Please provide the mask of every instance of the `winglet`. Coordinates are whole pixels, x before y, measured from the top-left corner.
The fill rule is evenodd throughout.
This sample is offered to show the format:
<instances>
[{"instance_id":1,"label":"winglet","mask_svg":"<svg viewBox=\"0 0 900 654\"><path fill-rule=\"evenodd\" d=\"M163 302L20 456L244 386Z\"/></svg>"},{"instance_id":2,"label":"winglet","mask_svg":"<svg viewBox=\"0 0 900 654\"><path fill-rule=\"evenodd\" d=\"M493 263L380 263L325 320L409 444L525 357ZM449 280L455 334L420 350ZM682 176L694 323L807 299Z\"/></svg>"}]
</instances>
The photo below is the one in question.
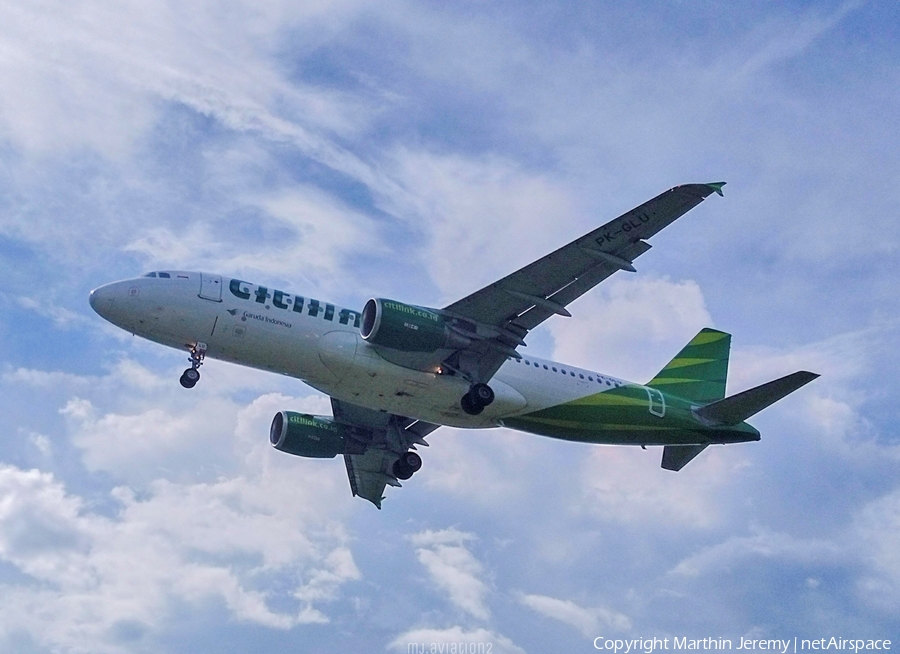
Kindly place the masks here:
<instances>
[{"instance_id":1,"label":"winglet","mask_svg":"<svg viewBox=\"0 0 900 654\"><path fill-rule=\"evenodd\" d=\"M708 187L714 191L720 196L724 196L722 188L727 182L717 182L713 183L708 183L704 185Z\"/></svg>"}]
</instances>

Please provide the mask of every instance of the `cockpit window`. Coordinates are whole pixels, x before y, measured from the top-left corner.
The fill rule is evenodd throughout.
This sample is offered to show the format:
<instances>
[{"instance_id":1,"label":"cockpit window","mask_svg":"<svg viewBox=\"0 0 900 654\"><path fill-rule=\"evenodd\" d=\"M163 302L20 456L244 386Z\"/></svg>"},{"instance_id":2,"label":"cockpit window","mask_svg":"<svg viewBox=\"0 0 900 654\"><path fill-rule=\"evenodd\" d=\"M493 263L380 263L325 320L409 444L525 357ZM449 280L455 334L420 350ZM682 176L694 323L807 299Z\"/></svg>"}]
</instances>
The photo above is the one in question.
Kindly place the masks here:
<instances>
[{"instance_id":1,"label":"cockpit window","mask_svg":"<svg viewBox=\"0 0 900 654\"><path fill-rule=\"evenodd\" d=\"M159 272L158 275L161 278L169 278L171 277L169 273L165 272Z\"/></svg>"},{"instance_id":2,"label":"cockpit window","mask_svg":"<svg viewBox=\"0 0 900 654\"><path fill-rule=\"evenodd\" d=\"M158 275L157 274L156 272L151 272L145 275L143 277L154 278Z\"/></svg>"},{"instance_id":3,"label":"cockpit window","mask_svg":"<svg viewBox=\"0 0 900 654\"><path fill-rule=\"evenodd\" d=\"M166 272L151 272L144 275L144 277L153 278L159 277L160 278L171 278L170 273Z\"/></svg>"}]
</instances>

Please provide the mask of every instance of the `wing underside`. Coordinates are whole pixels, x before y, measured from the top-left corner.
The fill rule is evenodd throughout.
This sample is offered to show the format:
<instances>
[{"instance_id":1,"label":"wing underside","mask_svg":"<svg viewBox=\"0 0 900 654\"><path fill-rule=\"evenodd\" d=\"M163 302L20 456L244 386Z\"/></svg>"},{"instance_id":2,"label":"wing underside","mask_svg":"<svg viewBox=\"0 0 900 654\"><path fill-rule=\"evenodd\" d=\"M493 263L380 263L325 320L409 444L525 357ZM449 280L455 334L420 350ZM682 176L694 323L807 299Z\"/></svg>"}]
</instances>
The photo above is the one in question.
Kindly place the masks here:
<instances>
[{"instance_id":1,"label":"wing underside","mask_svg":"<svg viewBox=\"0 0 900 654\"><path fill-rule=\"evenodd\" d=\"M402 454L419 446L428 446L424 437L440 426L435 424L361 407L331 398L334 420L350 427L354 437L364 445L364 452L360 454L343 454L350 484L353 495L367 499L380 509L386 486L401 487L400 483L393 471L394 465Z\"/></svg>"},{"instance_id":2,"label":"wing underside","mask_svg":"<svg viewBox=\"0 0 900 654\"><path fill-rule=\"evenodd\" d=\"M446 307L446 313L494 327L497 331L493 338L475 343L467 354L475 371L474 377L485 381L493 375L529 331L553 315L568 316L567 305L619 270L634 271L633 261L652 247L646 240L657 233L696 206L713 193L720 193L724 182L706 184L688 184L673 188L598 228L496 282Z\"/></svg>"}]
</instances>

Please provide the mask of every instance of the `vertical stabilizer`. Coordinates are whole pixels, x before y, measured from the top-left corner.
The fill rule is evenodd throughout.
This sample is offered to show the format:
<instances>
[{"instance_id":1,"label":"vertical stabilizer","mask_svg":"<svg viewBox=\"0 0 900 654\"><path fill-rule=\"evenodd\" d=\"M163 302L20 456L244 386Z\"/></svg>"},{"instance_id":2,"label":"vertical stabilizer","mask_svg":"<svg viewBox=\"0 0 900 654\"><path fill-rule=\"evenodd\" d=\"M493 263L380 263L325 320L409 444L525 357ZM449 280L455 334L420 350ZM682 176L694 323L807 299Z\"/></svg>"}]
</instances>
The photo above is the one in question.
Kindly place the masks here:
<instances>
[{"instance_id":1,"label":"vertical stabilizer","mask_svg":"<svg viewBox=\"0 0 900 654\"><path fill-rule=\"evenodd\" d=\"M681 397L700 404L705 404L724 398L730 347L731 335L720 331L704 328L646 385L656 388L665 393Z\"/></svg>"}]
</instances>

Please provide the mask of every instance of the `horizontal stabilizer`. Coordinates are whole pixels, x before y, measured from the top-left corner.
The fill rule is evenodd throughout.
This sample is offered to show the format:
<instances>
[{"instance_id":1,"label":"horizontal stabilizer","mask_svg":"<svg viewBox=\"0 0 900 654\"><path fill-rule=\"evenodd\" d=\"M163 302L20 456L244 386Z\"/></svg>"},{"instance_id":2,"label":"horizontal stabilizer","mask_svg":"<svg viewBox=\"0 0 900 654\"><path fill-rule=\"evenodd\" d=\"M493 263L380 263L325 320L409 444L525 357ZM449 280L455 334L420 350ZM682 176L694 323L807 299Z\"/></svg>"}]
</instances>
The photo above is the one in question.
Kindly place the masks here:
<instances>
[{"instance_id":1,"label":"horizontal stabilizer","mask_svg":"<svg viewBox=\"0 0 900 654\"><path fill-rule=\"evenodd\" d=\"M704 450L708 446L705 444L700 445L675 445L665 446L663 452L661 467L668 470L674 471L678 471Z\"/></svg>"},{"instance_id":2,"label":"horizontal stabilizer","mask_svg":"<svg viewBox=\"0 0 900 654\"><path fill-rule=\"evenodd\" d=\"M818 374L805 371L799 371L740 393L712 403L694 410L695 415L705 421L721 425L733 425L738 424L817 378Z\"/></svg>"}]
</instances>

